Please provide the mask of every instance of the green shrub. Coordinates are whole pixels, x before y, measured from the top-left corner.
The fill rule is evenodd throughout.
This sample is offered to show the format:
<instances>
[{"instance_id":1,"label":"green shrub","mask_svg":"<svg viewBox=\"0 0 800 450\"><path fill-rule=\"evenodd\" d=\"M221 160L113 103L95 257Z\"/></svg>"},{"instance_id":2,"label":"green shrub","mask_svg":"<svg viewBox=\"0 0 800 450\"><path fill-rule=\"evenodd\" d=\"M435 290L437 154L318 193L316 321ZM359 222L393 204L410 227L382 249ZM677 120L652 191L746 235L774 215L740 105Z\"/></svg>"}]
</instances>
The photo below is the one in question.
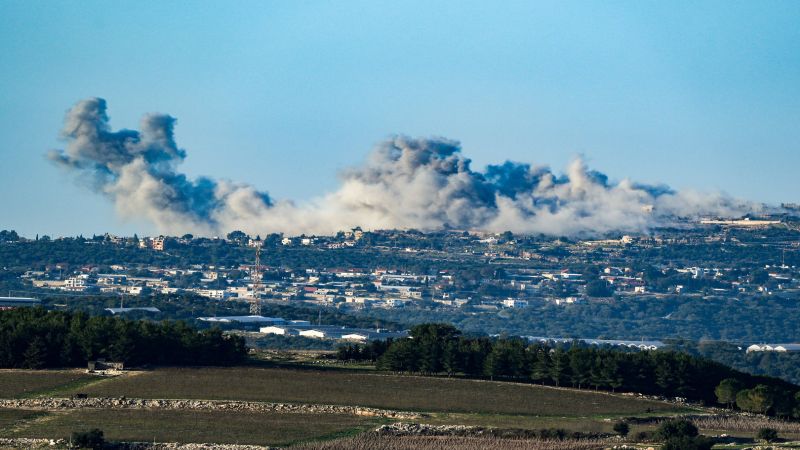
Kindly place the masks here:
<instances>
[{"instance_id":1,"label":"green shrub","mask_svg":"<svg viewBox=\"0 0 800 450\"><path fill-rule=\"evenodd\" d=\"M629 425L625 422L623 421L619 421L615 423L612 430L622 436L627 436L630 430L630 429Z\"/></svg>"}]
</instances>

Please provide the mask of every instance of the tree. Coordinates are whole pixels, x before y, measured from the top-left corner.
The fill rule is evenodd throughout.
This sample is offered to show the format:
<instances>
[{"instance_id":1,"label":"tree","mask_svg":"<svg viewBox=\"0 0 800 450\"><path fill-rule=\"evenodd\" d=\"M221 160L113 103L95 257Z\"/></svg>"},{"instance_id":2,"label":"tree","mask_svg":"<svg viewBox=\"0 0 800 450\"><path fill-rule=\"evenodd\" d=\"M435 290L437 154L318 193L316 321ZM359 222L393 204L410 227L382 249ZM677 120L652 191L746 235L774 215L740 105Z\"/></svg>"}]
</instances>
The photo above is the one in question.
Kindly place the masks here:
<instances>
[{"instance_id":1,"label":"tree","mask_svg":"<svg viewBox=\"0 0 800 450\"><path fill-rule=\"evenodd\" d=\"M591 374L592 364L591 355L586 353L574 346L569 352L569 366L571 373L571 378L573 385L576 385L580 389L591 380Z\"/></svg>"},{"instance_id":2,"label":"tree","mask_svg":"<svg viewBox=\"0 0 800 450\"><path fill-rule=\"evenodd\" d=\"M31 341L24 353L24 361L23 363L24 367L31 369L40 369L47 366L47 355L48 351L46 343L40 336L35 336Z\"/></svg>"},{"instance_id":3,"label":"tree","mask_svg":"<svg viewBox=\"0 0 800 450\"><path fill-rule=\"evenodd\" d=\"M611 286L607 281L603 280L594 280L587 283L586 288L586 295L590 297L609 297L613 294L613 290Z\"/></svg>"},{"instance_id":4,"label":"tree","mask_svg":"<svg viewBox=\"0 0 800 450\"><path fill-rule=\"evenodd\" d=\"M460 334L459 330L453 326L448 324L421 324L413 327L410 331L412 346L417 353L419 362L419 370L425 373L436 373L441 372L444 368L442 358L445 352L446 345L452 340L457 339Z\"/></svg>"},{"instance_id":5,"label":"tree","mask_svg":"<svg viewBox=\"0 0 800 450\"><path fill-rule=\"evenodd\" d=\"M527 368L527 357L524 345L521 340L517 339L511 340L504 339L495 342L491 351L485 361L485 367L486 375L493 377L511 377L515 378L527 376L529 372Z\"/></svg>"},{"instance_id":6,"label":"tree","mask_svg":"<svg viewBox=\"0 0 800 450\"><path fill-rule=\"evenodd\" d=\"M457 340L451 339L445 343L442 358L442 366L449 376L459 371L460 367L459 348Z\"/></svg>"},{"instance_id":7,"label":"tree","mask_svg":"<svg viewBox=\"0 0 800 450\"><path fill-rule=\"evenodd\" d=\"M727 378L720 382L720 383L715 389L715 394L719 403L725 404L731 409L736 401L736 394L744 388L742 382L734 378Z\"/></svg>"},{"instance_id":8,"label":"tree","mask_svg":"<svg viewBox=\"0 0 800 450\"><path fill-rule=\"evenodd\" d=\"M778 431L772 428L762 428L757 431L756 438L763 440L769 443L776 441L778 438Z\"/></svg>"},{"instance_id":9,"label":"tree","mask_svg":"<svg viewBox=\"0 0 800 450\"><path fill-rule=\"evenodd\" d=\"M752 389L739 391L736 397L736 403L739 408L743 410L762 414L766 414L774 404L775 398L774 391L768 386L761 384Z\"/></svg>"},{"instance_id":10,"label":"tree","mask_svg":"<svg viewBox=\"0 0 800 450\"><path fill-rule=\"evenodd\" d=\"M245 233L239 230L235 230L227 234L227 240L230 241L240 243L245 243L248 239L248 235Z\"/></svg>"},{"instance_id":11,"label":"tree","mask_svg":"<svg viewBox=\"0 0 800 450\"><path fill-rule=\"evenodd\" d=\"M625 436L627 436L630 430L630 429L629 425L625 422L623 421L619 421L615 423L613 427L613 431L624 437Z\"/></svg>"},{"instance_id":12,"label":"tree","mask_svg":"<svg viewBox=\"0 0 800 450\"><path fill-rule=\"evenodd\" d=\"M16 231L12 230L8 231L9 230L4 230L0 231L0 242L14 242L19 240L19 236Z\"/></svg>"},{"instance_id":13,"label":"tree","mask_svg":"<svg viewBox=\"0 0 800 450\"><path fill-rule=\"evenodd\" d=\"M735 404L738 408L744 411L753 411L754 407L752 401L750 397L750 390L744 389L737 392Z\"/></svg>"},{"instance_id":14,"label":"tree","mask_svg":"<svg viewBox=\"0 0 800 450\"><path fill-rule=\"evenodd\" d=\"M532 369L531 378L535 381L543 383L550 378L550 359L548 349L540 347L535 349L535 353L532 364Z\"/></svg>"},{"instance_id":15,"label":"tree","mask_svg":"<svg viewBox=\"0 0 800 450\"><path fill-rule=\"evenodd\" d=\"M568 379L569 371L569 356L562 349L557 349L551 354L550 377L558 388L562 382Z\"/></svg>"}]
</instances>

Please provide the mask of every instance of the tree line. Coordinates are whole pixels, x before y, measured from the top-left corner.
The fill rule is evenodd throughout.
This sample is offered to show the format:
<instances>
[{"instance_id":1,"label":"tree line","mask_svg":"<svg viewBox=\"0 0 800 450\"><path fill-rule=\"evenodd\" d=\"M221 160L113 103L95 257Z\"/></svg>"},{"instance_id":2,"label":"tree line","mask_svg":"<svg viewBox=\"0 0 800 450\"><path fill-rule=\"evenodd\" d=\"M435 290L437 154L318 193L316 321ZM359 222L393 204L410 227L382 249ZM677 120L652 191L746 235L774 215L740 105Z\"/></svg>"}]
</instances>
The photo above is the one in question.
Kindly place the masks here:
<instances>
[{"instance_id":1,"label":"tree line","mask_svg":"<svg viewBox=\"0 0 800 450\"><path fill-rule=\"evenodd\" d=\"M671 351L623 351L616 349L583 345L578 343L554 346L538 342L532 343L516 338L465 337L457 328L448 324L422 324L411 328L410 339L341 347L338 352L339 358L345 360L373 360L379 369L400 372L408 372L431 375L459 375L500 380L531 382L550 385L613 391L625 391L680 398L712 404L718 401L715 390L724 379L736 379L743 390L764 386L774 392L785 392L787 397L793 397L800 388L782 380L746 374L709 360Z\"/></svg>"},{"instance_id":2,"label":"tree line","mask_svg":"<svg viewBox=\"0 0 800 450\"><path fill-rule=\"evenodd\" d=\"M104 359L123 362L127 365L229 365L244 361L248 353L243 337L224 334L218 329L200 330L181 321L167 321L159 322L127 320L115 317L91 316L81 312L49 311L42 308L21 308L0 312L0 368L25 368L74 367L83 366L90 360Z\"/></svg>"}]
</instances>

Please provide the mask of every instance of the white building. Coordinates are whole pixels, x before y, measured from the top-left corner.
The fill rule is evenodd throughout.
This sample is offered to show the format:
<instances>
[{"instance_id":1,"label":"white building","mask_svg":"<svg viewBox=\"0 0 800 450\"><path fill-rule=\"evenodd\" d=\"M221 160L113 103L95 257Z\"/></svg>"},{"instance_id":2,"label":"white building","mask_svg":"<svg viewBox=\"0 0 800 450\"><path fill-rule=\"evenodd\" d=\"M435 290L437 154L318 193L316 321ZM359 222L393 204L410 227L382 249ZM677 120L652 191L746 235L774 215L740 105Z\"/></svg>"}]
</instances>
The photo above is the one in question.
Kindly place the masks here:
<instances>
[{"instance_id":1,"label":"white building","mask_svg":"<svg viewBox=\"0 0 800 450\"><path fill-rule=\"evenodd\" d=\"M350 341L365 342L369 339L370 335L363 333L349 333L341 336L341 339Z\"/></svg>"},{"instance_id":2,"label":"white building","mask_svg":"<svg viewBox=\"0 0 800 450\"><path fill-rule=\"evenodd\" d=\"M527 300L511 299L505 299L502 303L504 307L509 308L524 308L529 306L527 305L529 305Z\"/></svg>"},{"instance_id":3,"label":"white building","mask_svg":"<svg viewBox=\"0 0 800 450\"><path fill-rule=\"evenodd\" d=\"M217 289L199 289L195 291L198 295L212 299L217 300L222 300L227 298L228 294L225 290Z\"/></svg>"},{"instance_id":4,"label":"white building","mask_svg":"<svg viewBox=\"0 0 800 450\"><path fill-rule=\"evenodd\" d=\"M800 351L800 344L789 343L791 344L755 344L750 346L746 349L746 353L757 352L793 352Z\"/></svg>"},{"instance_id":5,"label":"white building","mask_svg":"<svg viewBox=\"0 0 800 450\"><path fill-rule=\"evenodd\" d=\"M291 335L296 335L298 334L297 330L286 326L272 325L273 326L260 327L259 332L263 334L267 334L282 335L286 336Z\"/></svg>"},{"instance_id":6,"label":"white building","mask_svg":"<svg viewBox=\"0 0 800 450\"><path fill-rule=\"evenodd\" d=\"M306 330L301 330L297 333L301 336L312 338L320 339L331 338L333 337L329 331L325 330L311 329Z\"/></svg>"}]
</instances>

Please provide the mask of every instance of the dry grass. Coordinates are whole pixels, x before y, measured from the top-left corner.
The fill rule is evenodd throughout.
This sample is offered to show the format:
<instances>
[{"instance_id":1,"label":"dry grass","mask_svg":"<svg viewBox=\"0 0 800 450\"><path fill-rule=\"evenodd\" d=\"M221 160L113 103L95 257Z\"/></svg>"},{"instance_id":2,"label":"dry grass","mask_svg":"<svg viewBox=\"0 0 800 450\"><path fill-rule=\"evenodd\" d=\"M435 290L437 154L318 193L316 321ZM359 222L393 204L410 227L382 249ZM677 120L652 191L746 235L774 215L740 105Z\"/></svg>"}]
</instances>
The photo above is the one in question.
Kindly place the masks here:
<instances>
[{"instance_id":1,"label":"dry grass","mask_svg":"<svg viewBox=\"0 0 800 450\"><path fill-rule=\"evenodd\" d=\"M564 417L490 414L435 414L430 417L416 419L417 422L432 425L459 425L489 427L504 429L512 429L535 430L557 428L586 433L612 433L614 422L601 419L596 419L581 417Z\"/></svg>"},{"instance_id":2,"label":"dry grass","mask_svg":"<svg viewBox=\"0 0 800 450\"><path fill-rule=\"evenodd\" d=\"M79 370L0 370L0 398L16 398L30 396L40 393L52 391L61 388L66 388L92 380L93 378Z\"/></svg>"},{"instance_id":3,"label":"dry grass","mask_svg":"<svg viewBox=\"0 0 800 450\"><path fill-rule=\"evenodd\" d=\"M591 450L602 449L608 445L608 441L594 440L566 440L560 441L528 439L504 439L477 437L427 436L389 436L366 433L358 436L317 443L306 444L295 448L306 450L371 450L375 449L390 450L449 450L453 449L468 450L503 449L514 450Z\"/></svg>"},{"instance_id":4,"label":"dry grass","mask_svg":"<svg viewBox=\"0 0 800 450\"><path fill-rule=\"evenodd\" d=\"M756 432L762 428L772 428L776 430L780 433L789 433L795 435L800 435L800 422L790 422L759 416L710 416L706 417L693 418L692 422L701 429L720 430L725 430L743 432Z\"/></svg>"},{"instance_id":5,"label":"dry grass","mask_svg":"<svg viewBox=\"0 0 800 450\"><path fill-rule=\"evenodd\" d=\"M59 438L68 437L73 431L98 428L104 431L105 437L112 440L131 441L148 441L194 443L206 442L269 445L284 445L316 439L332 438L375 427L375 422L365 418L348 415L320 414L279 414L236 412L133 410L76 410L71 412L52 414L42 420L34 420L3 433L6 437Z\"/></svg>"},{"instance_id":6,"label":"dry grass","mask_svg":"<svg viewBox=\"0 0 800 450\"><path fill-rule=\"evenodd\" d=\"M584 391L549 388L531 385L457 379L398 376L350 371L260 368L181 368L159 369L136 376L126 376L81 388L80 391L96 396L155 398L187 398L353 405L402 410L470 413L575 416L608 415L633 415L651 412L668 413L677 411L676 406L665 403Z\"/></svg>"}]
</instances>

